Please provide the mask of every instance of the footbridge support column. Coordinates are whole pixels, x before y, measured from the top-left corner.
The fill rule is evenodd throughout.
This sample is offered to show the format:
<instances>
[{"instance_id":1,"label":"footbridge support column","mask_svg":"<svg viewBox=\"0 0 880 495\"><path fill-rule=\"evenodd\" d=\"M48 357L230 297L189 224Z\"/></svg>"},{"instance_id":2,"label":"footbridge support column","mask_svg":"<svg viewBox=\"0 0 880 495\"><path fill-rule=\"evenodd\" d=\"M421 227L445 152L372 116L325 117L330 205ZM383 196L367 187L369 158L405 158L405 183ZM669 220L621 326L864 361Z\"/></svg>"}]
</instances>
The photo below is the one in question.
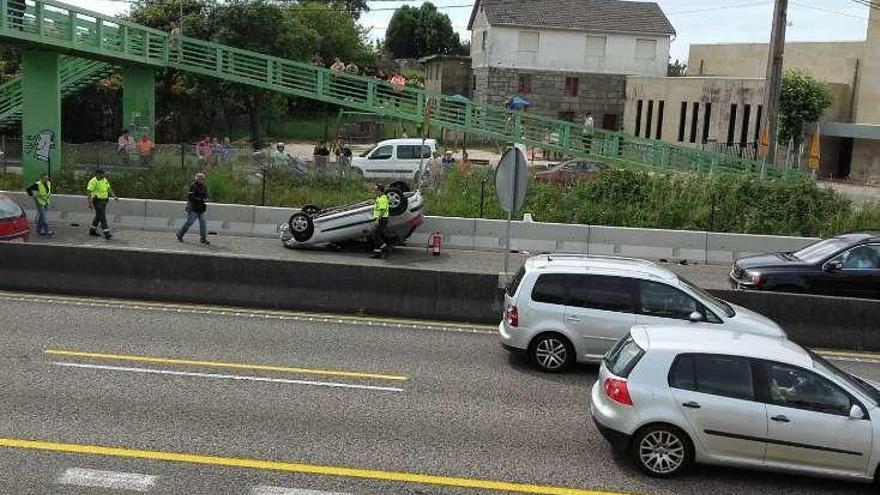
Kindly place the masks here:
<instances>
[{"instance_id":1,"label":"footbridge support column","mask_svg":"<svg viewBox=\"0 0 880 495\"><path fill-rule=\"evenodd\" d=\"M123 87L123 126L130 130L133 139L138 139L146 133L151 139L155 140L155 73L153 69L137 67L126 67L122 69Z\"/></svg>"},{"instance_id":2,"label":"footbridge support column","mask_svg":"<svg viewBox=\"0 0 880 495\"><path fill-rule=\"evenodd\" d=\"M61 88L59 72L59 54L55 52L46 52L25 50L21 55L22 85L22 156L23 180L27 183L33 182L43 173L53 174L61 168Z\"/></svg>"}]
</instances>

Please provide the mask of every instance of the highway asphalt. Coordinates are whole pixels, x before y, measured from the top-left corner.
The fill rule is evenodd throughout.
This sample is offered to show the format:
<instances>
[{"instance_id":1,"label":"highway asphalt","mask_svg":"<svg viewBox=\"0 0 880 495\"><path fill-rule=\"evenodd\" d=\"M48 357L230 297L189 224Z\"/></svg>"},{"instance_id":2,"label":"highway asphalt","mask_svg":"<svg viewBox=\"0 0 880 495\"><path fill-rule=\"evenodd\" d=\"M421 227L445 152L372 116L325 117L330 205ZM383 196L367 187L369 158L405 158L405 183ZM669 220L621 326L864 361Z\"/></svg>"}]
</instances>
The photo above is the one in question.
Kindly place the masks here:
<instances>
[{"instance_id":1,"label":"highway asphalt","mask_svg":"<svg viewBox=\"0 0 880 495\"><path fill-rule=\"evenodd\" d=\"M319 495L535 493L589 495L601 492L641 494L873 494L870 486L784 475L702 467L677 480L661 481L641 476L627 460L613 455L590 421L587 399L597 368L586 366L564 375L543 375L501 349L491 329L461 326L440 329L414 322L124 302L0 293L0 494L114 494L118 493ZM839 363L873 380L880 377L880 362L868 355L863 361L847 360Z\"/></svg>"},{"instance_id":2,"label":"highway asphalt","mask_svg":"<svg viewBox=\"0 0 880 495\"><path fill-rule=\"evenodd\" d=\"M504 253L495 251L473 251L445 249L439 257L431 256L424 247L416 246L397 248L389 260L374 260L370 258L371 253L363 251L307 250L293 250L284 248L278 239L259 237L227 236L209 236L211 246L201 246L198 242L197 229L190 232L184 243L177 242L172 232L164 232L129 230L115 230L113 240L90 237L87 228L76 228L65 226L52 226L57 234L50 238L31 236L32 242L68 245L108 247L202 253L238 257L254 257L325 263L376 265L431 270L497 274L504 270ZM726 265L691 265L663 264L669 268L707 289L729 289L727 274L730 267ZM511 254L510 266L517 268L531 254Z\"/></svg>"}]
</instances>

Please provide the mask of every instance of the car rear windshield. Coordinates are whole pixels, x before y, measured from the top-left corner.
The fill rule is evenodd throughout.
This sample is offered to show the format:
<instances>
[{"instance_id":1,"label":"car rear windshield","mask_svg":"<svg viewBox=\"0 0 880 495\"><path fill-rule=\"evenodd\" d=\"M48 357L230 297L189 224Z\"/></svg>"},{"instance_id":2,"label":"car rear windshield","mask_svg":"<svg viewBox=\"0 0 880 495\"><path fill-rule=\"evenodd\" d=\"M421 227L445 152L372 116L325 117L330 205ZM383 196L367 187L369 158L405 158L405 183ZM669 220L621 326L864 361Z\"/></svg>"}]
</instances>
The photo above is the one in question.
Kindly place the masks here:
<instances>
[{"instance_id":1,"label":"car rear windshield","mask_svg":"<svg viewBox=\"0 0 880 495\"><path fill-rule=\"evenodd\" d=\"M8 199L4 198L0 198L0 220L13 219L21 217L23 212L19 206L14 202Z\"/></svg>"},{"instance_id":2,"label":"car rear windshield","mask_svg":"<svg viewBox=\"0 0 880 495\"><path fill-rule=\"evenodd\" d=\"M627 378L635 366L644 354L644 350L640 348L631 335L620 340L604 357L605 365L612 374L622 378Z\"/></svg>"},{"instance_id":3,"label":"car rear windshield","mask_svg":"<svg viewBox=\"0 0 880 495\"><path fill-rule=\"evenodd\" d=\"M510 282L507 287L507 295L513 298L525 274L525 266L522 266L516 273L513 278Z\"/></svg>"},{"instance_id":4,"label":"car rear windshield","mask_svg":"<svg viewBox=\"0 0 880 495\"><path fill-rule=\"evenodd\" d=\"M719 312L722 312L729 318L735 317L736 313L732 306L728 303L712 295L704 289L686 279L686 278L679 276L678 278L683 285L695 293L707 304Z\"/></svg>"},{"instance_id":5,"label":"car rear windshield","mask_svg":"<svg viewBox=\"0 0 880 495\"><path fill-rule=\"evenodd\" d=\"M833 238L814 243L792 254L797 258L808 263L818 263L833 255L849 246L849 243L842 239L837 238Z\"/></svg>"}]
</instances>

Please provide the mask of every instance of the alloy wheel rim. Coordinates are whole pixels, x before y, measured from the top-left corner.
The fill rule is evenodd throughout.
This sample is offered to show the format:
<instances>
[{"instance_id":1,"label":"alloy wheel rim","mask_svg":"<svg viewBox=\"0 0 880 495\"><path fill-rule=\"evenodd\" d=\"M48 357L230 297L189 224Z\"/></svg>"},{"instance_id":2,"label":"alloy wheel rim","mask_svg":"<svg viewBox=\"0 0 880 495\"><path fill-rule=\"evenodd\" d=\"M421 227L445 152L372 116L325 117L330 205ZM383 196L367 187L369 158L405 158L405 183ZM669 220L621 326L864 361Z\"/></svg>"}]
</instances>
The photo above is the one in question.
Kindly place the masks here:
<instances>
[{"instance_id":1,"label":"alloy wheel rim","mask_svg":"<svg viewBox=\"0 0 880 495\"><path fill-rule=\"evenodd\" d=\"M561 368L567 362L567 355L568 351L564 343L557 339L553 338L548 338L539 342L536 348L536 357L540 365L546 369L552 370Z\"/></svg>"},{"instance_id":2,"label":"alloy wheel rim","mask_svg":"<svg viewBox=\"0 0 880 495\"><path fill-rule=\"evenodd\" d=\"M391 209L397 208L401 203L401 199L399 195L395 193L393 193L388 195L389 201L389 205Z\"/></svg>"},{"instance_id":3,"label":"alloy wheel rim","mask_svg":"<svg viewBox=\"0 0 880 495\"><path fill-rule=\"evenodd\" d=\"M301 217L296 217L293 222L293 227L296 232L303 232L307 230L308 224L307 220Z\"/></svg>"},{"instance_id":4,"label":"alloy wheel rim","mask_svg":"<svg viewBox=\"0 0 880 495\"><path fill-rule=\"evenodd\" d=\"M677 435L665 430L659 430L651 433L643 438L639 446L639 456L642 464L652 472L658 474L669 474L679 469L684 462L685 458L685 450L682 442Z\"/></svg>"}]
</instances>

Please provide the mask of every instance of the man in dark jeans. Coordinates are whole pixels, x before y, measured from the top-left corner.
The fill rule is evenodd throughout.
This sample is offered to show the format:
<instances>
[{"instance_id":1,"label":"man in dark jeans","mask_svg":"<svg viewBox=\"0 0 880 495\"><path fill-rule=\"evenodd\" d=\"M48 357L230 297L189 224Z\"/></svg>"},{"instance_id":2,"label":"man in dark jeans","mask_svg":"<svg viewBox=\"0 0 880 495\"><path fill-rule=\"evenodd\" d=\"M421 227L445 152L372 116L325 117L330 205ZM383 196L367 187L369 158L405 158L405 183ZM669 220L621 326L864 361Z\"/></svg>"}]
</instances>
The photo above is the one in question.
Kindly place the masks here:
<instances>
[{"instance_id":1,"label":"man in dark jeans","mask_svg":"<svg viewBox=\"0 0 880 495\"><path fill-rule=\"evenodd\" d=\"M374 253L373 258L378 259L383 257L388 258L391 249L387 241L385 233L388 225L390 209L389 199L385 192L385 188L381 185L377 185L375 190L376 192L376 197L373 214L374 224L373 237Z\"/></svg>"},{"instance_id":2,"label":"man in dark jeans","mask_svg":"<svg viewBox=\"0 0 880 495\"><path fill-rule=\"evenodd\" d=\"M207 239L207 229L205 215L208 196L208 191L205 182L207 177L202 173L197 173L188 193L187 214L187 220L176 235L179 242L183 242L183 237L195 221L199 220L200 236L200 241L202 245L209 245L210 243Z\"/></svg>"},{"instance_id":3,"label":"man in dark jeans","mask_svg":"<svg viewBox=\"0 0 880 495\"><path fill-rule=\"evenodd\" d=\"M23 30L23 19L26 8L26 4L25 0L8 0L8 24L10 28L15 28Z\"/></svg>"},{"instance_id":4,"label":"man in dark jeans","mask_svg":"<svg viewBox=\"0 0 880 495\"><path fill-rule=\"evenodd\" d=\"M97 229L100 223L104 237L108 240L112 238L106 216L106 208L111 196L118 202L118 199L102 169L97 169L94 177L89 182L87 186L87 193L89 208L95 210L95 215L89 233L92 236L99 236Z\"/></svg>"}]
</instances>

